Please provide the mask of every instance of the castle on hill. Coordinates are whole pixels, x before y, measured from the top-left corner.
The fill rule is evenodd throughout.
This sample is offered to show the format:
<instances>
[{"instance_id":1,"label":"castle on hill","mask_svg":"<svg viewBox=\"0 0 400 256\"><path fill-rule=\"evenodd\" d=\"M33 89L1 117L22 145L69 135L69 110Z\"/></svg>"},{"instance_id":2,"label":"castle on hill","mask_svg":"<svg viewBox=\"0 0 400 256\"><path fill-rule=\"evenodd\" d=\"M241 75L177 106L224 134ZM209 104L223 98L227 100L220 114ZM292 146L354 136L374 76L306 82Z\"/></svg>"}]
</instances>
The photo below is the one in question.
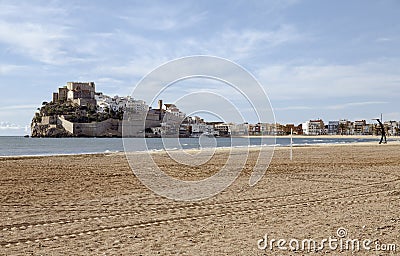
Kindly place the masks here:
<instances>
[{"instance_id":1,"label":"castle on hill","mask_svg":"<svg viewBox=\"0 0 400 256\"><path fill-rule=\"evenodd\" d=\"M96 87L94 82L68 82L65 86L58 88L58 91L53 93L51 102L43 102L43 105L35 115L31 124L31 137L75 137L79 136L92 137L122 137L122 123L124 112L129 108L130 112L139 116L146 114L145 121L145 129L138 130L131 136L146 136L150 137L168 133L173 134L179 129L179 125L186 116L173 104L163 104L160 99L158 109L153 109L147 105L145 101L133 99L131 96L123 97L116 96L111 97L100 92L96 92Z\"/></svg>"},{"instance_id":2,"label":"castle on hill","mask_svg":"<svg viewBox=\"0 0 400 256\"><path fill-rule=\"evenodd\" d=\"M96 105L95 94L96 94L95 89L95 82L67 82L67 85L60 88L58 88L58 92L54 92L52 100L54 102L64 102L69 101L80 106L87 106L91 105L94 106Z\"/></svg>"}]
</instances>

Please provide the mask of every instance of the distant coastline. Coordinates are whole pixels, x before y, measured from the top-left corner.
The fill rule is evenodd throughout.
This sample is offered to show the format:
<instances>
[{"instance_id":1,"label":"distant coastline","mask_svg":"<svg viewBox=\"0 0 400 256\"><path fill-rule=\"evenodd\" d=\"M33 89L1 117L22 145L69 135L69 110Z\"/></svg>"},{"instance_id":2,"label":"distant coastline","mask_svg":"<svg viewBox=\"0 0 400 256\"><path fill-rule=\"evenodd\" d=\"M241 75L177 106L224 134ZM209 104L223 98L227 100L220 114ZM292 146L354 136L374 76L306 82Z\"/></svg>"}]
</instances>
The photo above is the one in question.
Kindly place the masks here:
<instances>
[{"instance_id":1,"label":"distant coastline","mask_svg":"<svg viewBox=\"0 0 400 256\"><path fill-rule=\"evenodd\" d=\"M34 116L31 123L31 137L142 137L154 138L167 137L192 137L197 138L201 136L217 137L270 136L286 136L290 134L298 136L304 135L322 138L363 138L377 136L400 136L400 122L388 120L384 122L382 116L369 122L364 119L352 121L347 119L333 120L326 122L322 119L310 120L300 124L280 124L273 120L260 120L256 123L239 123L220 121L207 121L198 116L188 116L172 103L163 103L162 99L158 99L158 107L154 108L146 104L145 100L135 99L130 96L121 97L117 96L112 97L96 91L95 82L68 82L65 86L58 88L58 91L53 93L52 101L48 102L44 101Z\"/></svg>"},{"instance_id":2,"label":"distant coastline","mask_svg":"<svg viewBox=\"0 0 400 256\"><path fill-rule=\"evenodd\" d=\"M327 138L335 139L346 138L363 139L368 138L375 139L379 140L382 137L379 135L293 135L293 138L320 138L324 139ZM244 138L258 138L262 137L267 138L274 138L272 137L281 138L289 138L292 136L290 135L275 135L277 136L269 135L250 135L248 136L241 136ZM388 138L400 138L400 136L396 135L394 136L388 136Z\"/></svg>"},{"instance_id":3,"label":"distant coastline","mask_svg":"<svg viewBox=\"0 0 400 256\"><path fill-rule=\"evenodd\" d=\"M298 135L294 134L293 136L289 135L250 135L236 136L232 136L230 137L237 138L289 138L293 137L294 138L302 138L306 139L308 138L310 139L315 138L330 139L328 138L335 139L345 138L364 139L366 138L371 139L376 139L378 140L382 137L379 135ZM0 135L0 137L14 137L35 138L47 138L45 137L34 137L23 135ZM76 138L100 138L98 139L111 138L109 137L104 137L98 136L100 137L84 136L80 136L78 137L73 137ZM393 136L388 136L388 140L390 138L399 138L400 140L400 135L391 135ZM121 136L112 138L122 139L124 137ZM46 137L49 138L60 138L58 137ZM160 137L152 137L155 138L162 138Z\"/></svg>"}]
</instances>

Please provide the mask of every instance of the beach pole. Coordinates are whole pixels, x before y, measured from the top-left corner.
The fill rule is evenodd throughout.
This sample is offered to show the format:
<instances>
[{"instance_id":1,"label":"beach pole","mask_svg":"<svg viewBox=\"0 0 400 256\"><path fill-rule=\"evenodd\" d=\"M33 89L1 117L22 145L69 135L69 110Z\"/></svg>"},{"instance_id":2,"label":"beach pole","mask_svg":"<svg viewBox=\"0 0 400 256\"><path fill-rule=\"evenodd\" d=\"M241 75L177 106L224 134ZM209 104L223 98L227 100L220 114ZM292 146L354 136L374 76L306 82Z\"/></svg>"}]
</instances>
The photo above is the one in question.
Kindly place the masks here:
<instances>
[{"instance_id":1,"label":"beach pole","mask_svg":"<svg viewBox=\"0 0 400 256\"><path fill-rule=\"evenodd\" d=\"M291 128L290 144L290 159L292 162L293 158L293 128Z\"/></svg>"}]
</instances>

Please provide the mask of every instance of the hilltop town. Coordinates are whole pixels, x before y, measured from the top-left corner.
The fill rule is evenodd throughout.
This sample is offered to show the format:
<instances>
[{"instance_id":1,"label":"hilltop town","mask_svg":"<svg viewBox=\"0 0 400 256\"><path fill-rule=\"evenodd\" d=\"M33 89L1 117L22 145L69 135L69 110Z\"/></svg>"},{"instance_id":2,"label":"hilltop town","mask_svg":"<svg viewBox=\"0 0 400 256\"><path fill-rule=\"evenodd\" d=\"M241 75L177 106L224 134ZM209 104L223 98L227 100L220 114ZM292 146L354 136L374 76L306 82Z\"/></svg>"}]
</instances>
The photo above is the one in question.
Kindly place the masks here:
<instances>
[{"instance_id":1,"label":"hilltop town","mask_svg":"<svg viewBox=\"0 0 400 256\"><path fill-rule=\"evenodd\" d=\"M124 97L115 96L111 97L100 92L96 92L95 82L69 82L64 86L60 87L52 96L52 101L42 103L42 107L36 112L31 124L31 137L122 137L124 113L128 110L139 117L145 114L144 121L144 128L136 131L132 136L158 137L165 136L196 137L203 135L220 137L255 135L287 135L292 132L296 135L380 135L380 129L376 123L368 123L364 120L353 121L345 120L330 121L326 124L320 119L307 121L299 125L289 124L284 125L276 123L261 123L253 124L245 123L241 124L217 122L208 122L197 116L186 116L175 104L164 104L162 100L158 100L158 108L153 108L147 105L145 101L128 96ZM386 131L389 136L398 136L400 129L398 121L388 121L384 123Z\"/></svg>"},{"instance_id":2,"label":"hilltop town","mask_svg":"<svg viewBox=\"0 0 400 256\"><path fill-rule=\"evenodd\" d=\"M100 92L96 92L96 87L94 82L68 82L65 86L58 88L58 91L53 93L52 101L42 103L42 107L36 112L31 124L31 137L122 137L122 124L124 113L128 108L134 112L143 113L147 113L145 130L143 131L148 137L161 135L160 130L163 120L171 120L184 117L184 115L174 104L162 104L161 100L159 109L152 109L142 100L136 100L129 96L125 97L114 96L114 97L107 96Z\"/></svg>"}]
</instances>

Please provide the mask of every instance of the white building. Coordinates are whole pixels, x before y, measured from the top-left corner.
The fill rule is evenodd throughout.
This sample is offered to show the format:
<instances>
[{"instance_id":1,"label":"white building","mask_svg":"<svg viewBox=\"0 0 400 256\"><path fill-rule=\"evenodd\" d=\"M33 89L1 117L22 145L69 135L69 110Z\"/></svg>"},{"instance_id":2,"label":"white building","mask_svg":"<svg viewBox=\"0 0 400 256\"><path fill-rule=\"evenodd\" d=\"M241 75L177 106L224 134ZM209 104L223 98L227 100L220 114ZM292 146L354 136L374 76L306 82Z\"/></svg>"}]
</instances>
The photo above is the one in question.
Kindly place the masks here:
<instances>
[{"instance_id":1,"label":"white building","mask_svg":"<svg viewBox=\"0 0 400 256\"><path fill-rule=\"evenodd\" d=\"M264 123L260 123L260 128L261 134L266 135L277 135L277 126L276 124Z\"/></svg>"},{"instance_id":2,"label":"white building","mask_svg":"<svg viewBox=\"0 0 400 256\"><path fill-rule=\"evenodd\" d=\"M214 129L213 125L208 124L204 123L197 123L191 125L192 129L192 136L199 136L202 134L213 135L217 135L220 133L217 133Z\"/></svg>"},{"instance_id":3,"label":"white building","mask_svg":"<svg viewBox=\"0 0 400 256\"><path fill-rule=\"evenodd\" d=\"M320 135L325 134L325 129L323 121L319 119L320 120L314 120L306 121L306 122L302 124L303 134L306 135Z\"/></svg>"},{"instance_id":4,"label":"white building","mask_svg":"<svg viewBox=\"0 0 400 256\"><path fill-rule=\"evenodd\" d=\"M383 125L387 128L387 132L389 136L395 136L399 135L399 122L395 121L387 121L383 123L385 124Z\"/></svg>"},{"instance_id":5,"label":"white building","mask_svg":"<svg viewBox=\"0 0 400 256\"><path fill-rule=\"evenodd\" d=\"M231 135L238 136L245 136L249 135L249 124L247 123L244 123L240 124L232 124L230 127L230 131Z\"/></svg>"},{"instance_id":6,"label":"white building","mask_svg":"<svg viewBox=\"0 0 400 256\"><path fill-rule=\"evenodd\" d=\"M231 123L222 123L220 124L216 124L214 127L215 131L217 131L219 136L230 136L231 134L231 128L233 124Z\"/></svg>"},{"instance_id":7,"label":"white building","mask_svg":"<svg viewBox=\"0 0 400 256\"><path fill-rule=\"evenodd\" d=\"M177 106L173 104L164 104L166 107L166 113L169 113L183 120L186 116L186 114L180 111L179 108L175 107Z\"/></svg>"},{"instance_id":8,"label":"white building","mask_svg":"<svg viewBox=\"0 0 400 256\"><path fill-rule=\"evenodd\" d=\"M148 110L149 106L142 100L134 100L131 96L125 97L114 96L112 99L110 96L104 95L100 93L95 96L95 98L97 103L98 111L99 112L104 112L107 108L114 111L121 111L119 110L125 111L128 107L131 111L138 112L143 112Z\"/></svg>"},{"instance_id":9,"label":"white building","mask_svg":"<svg viewBox=\"0 0 400 256\"><path fill-rule=\"evenodd\" d=\"M140 100L135 100L131 99L127 101L125 107L130 109L131 111L138 112L144 112L148 110L149 108L149 106L144 102L146 101Z\"/></svg>"}]
</instances>

